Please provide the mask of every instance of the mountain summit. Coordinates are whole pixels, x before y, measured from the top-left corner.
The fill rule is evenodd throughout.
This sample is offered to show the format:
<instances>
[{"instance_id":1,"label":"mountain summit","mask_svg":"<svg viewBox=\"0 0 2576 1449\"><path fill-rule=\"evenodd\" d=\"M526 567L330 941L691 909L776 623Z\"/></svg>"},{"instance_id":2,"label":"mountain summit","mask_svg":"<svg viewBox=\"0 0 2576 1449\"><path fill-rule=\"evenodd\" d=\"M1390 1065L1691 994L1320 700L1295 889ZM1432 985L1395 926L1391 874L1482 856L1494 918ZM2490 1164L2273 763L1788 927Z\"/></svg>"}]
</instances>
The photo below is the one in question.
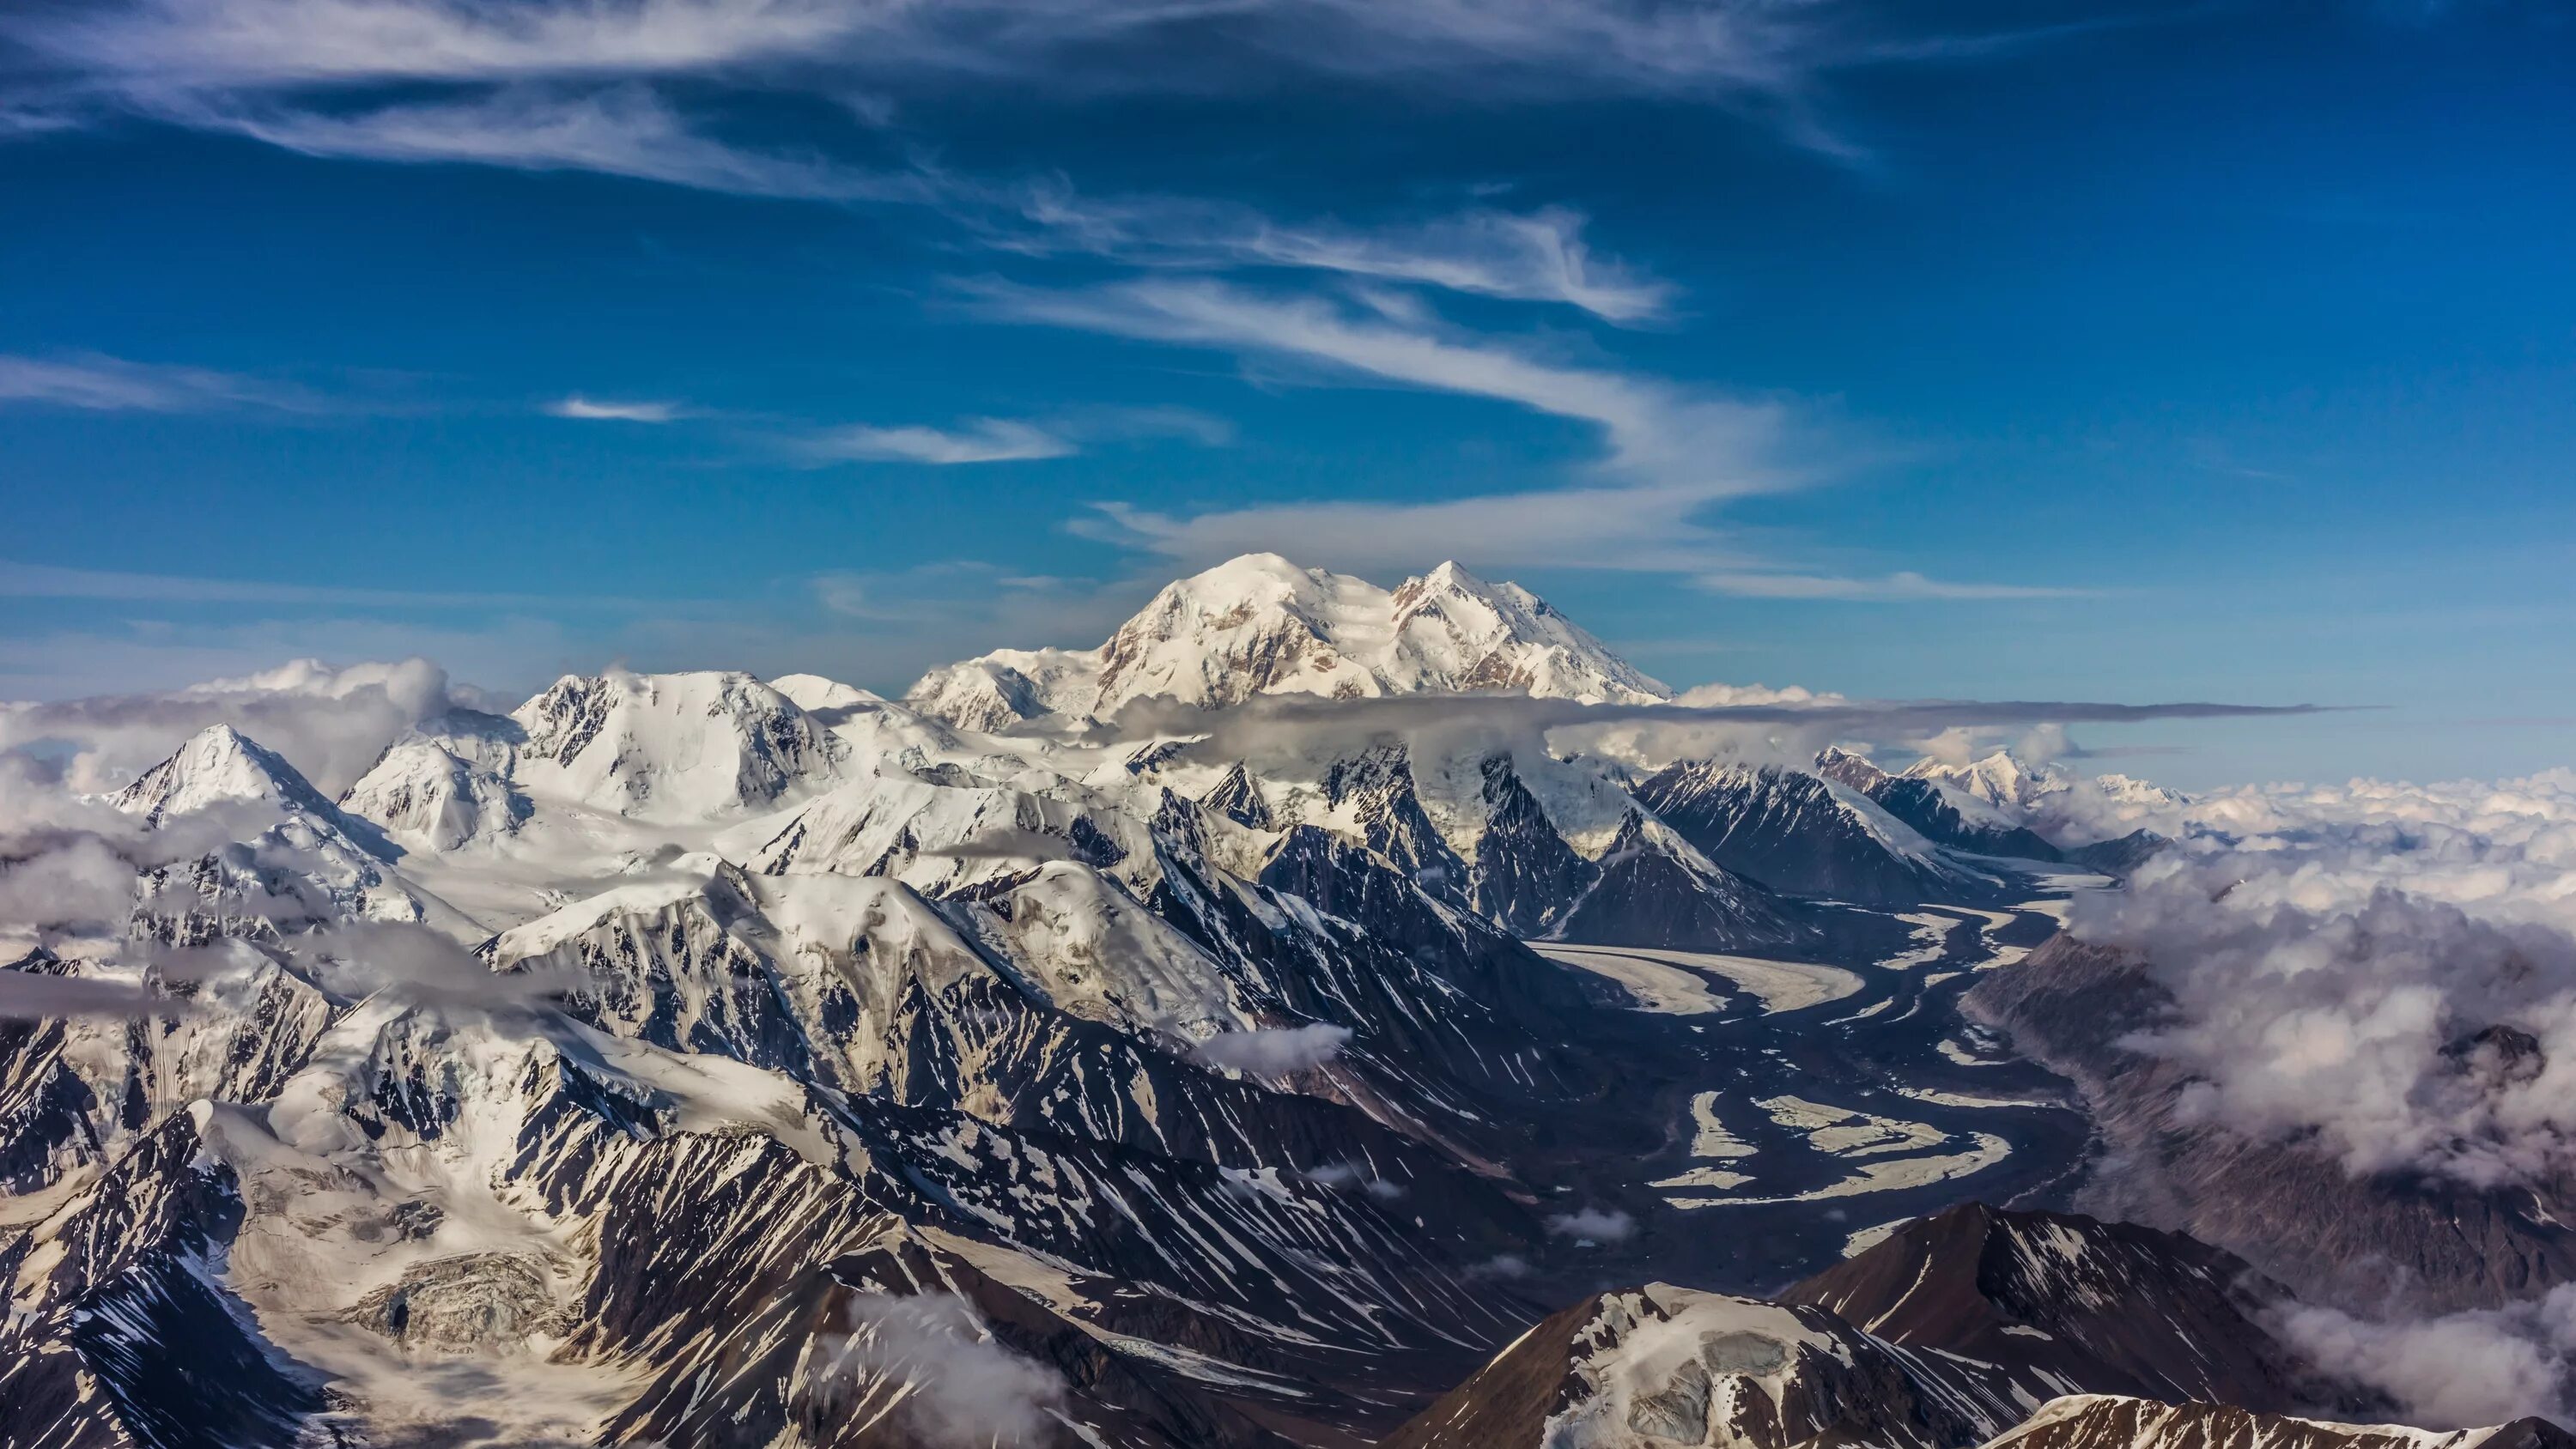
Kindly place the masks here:
<instances>
[{"instance_id":1,"label":"mountain summit","mask_svg":"<svg viewBox=\"0 0 2576 1449\"><path fill-rule=\"evenodd\" d=\"M1356 577L1297 566L1276 554L1250 554L1168 585L1096 650L1002 650L930 671L906 695L911 707L961 727L992 731L1047 714L1105 718L1132 701L1160 696L1197 707L1219 707L1262 693L1300 693L1359 698L1411 693L1500 691L1585 701L1643 702L1669 698L1670 689L1628 664L1537 596L1513 583L1488 584L1452 561L1387 591Z\"/></svg>"}]
</instances>

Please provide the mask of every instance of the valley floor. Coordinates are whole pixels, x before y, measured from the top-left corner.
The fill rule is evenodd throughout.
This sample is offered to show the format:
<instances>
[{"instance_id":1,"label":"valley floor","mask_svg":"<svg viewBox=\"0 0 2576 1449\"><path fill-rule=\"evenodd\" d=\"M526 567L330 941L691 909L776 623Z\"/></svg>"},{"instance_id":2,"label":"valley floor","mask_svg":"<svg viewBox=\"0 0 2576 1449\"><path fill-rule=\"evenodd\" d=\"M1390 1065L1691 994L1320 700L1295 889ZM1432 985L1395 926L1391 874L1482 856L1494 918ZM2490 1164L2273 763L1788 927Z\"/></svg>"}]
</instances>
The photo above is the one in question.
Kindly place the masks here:
<instances>
[{"instance_id":1,"label":"valley floor","mask_svg":"<svg viewBox=\"0 0 2576 1449\"><path fill-rule=\"evenodd\" d=\"M1925 905L1887 914L1910 931L1903 949L1836 964L1544 941L1534 950L1612 981L1635 1005L1584 1024L1612 1055L1636 1063L1622 1085L1636 1100L1574 1107L1519 1169L1562 1206L1564 1246L1527 1287L1542 1299L1607 1283L1661 1279L1754 1293L1800 1278L1868 1245L1896 1224L1966 1198L2024 1207L2061 1207L2083 1162L2091 1131L2072 1088L1961 1017L1957 999L1984 971L2016 961L2059 924L2067 891L2094 888L2099 879L2069 876L2040 879L2041 895L2009 910Z\"/></svg>"}]
</instances>

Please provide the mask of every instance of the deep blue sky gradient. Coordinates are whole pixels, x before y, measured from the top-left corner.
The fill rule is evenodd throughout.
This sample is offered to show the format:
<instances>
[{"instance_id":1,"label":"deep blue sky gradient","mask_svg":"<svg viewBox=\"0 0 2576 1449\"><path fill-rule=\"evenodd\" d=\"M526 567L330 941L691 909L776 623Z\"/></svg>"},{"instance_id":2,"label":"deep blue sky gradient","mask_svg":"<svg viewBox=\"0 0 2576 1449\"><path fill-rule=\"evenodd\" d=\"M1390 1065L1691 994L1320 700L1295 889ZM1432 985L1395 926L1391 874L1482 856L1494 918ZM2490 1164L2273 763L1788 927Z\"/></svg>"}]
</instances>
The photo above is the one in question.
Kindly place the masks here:
<instances>
[{"instance_id":1,"label":"deep blue sky gradient","mask_svg":"<svg viewBox=\"0 0 2576 1449\"><path fill-rule=\"evenodd\" d=\"M1793 682L1860 695L2383 704L2347 718L2086 732L2105 749L2182 750L2120 765L2190 785L2219 779L2519 772L2568 761L2576 720L2576 177L2576 31L2555 8L2495 3L2403 12L2359 4L2197 5L1958 58L1836 67L1802 92L1847 156L1825 156L1756 107L1702 95L1493 93L1241 66L1218 94L1077 93L953 78L879 87L892 112L869 119L809 94L731 92L722 124L741 143L984 178L1056 177L1088 196L1188 196L1368 230L1479 208L1579 210L1592 248L1673 286L1669 316L1623 329L1572 308L1404 288L1452 334L1787 410L1810 486L1710 507L1706 519L1783 569L1874 580L1897 572L2070 591L2050 597L1876 600L1735 598L1666 571L1461 561L1532 586L1665 679ZM605 663L816 670L896 689L924 664L997 645L1085 644L1185 561L1075 531L1102 499L1185 515L1259 502L1439 498L1562 488L1595 476L1603 445L1592 427L1493 400L1392 386L1207 348L1007 320L975 299L993 285L1066 293L1138 274L1126 261L997 250L939 208L761 199L569 170L316 157L84 99L0 144L0 354L86 367L113 359L256 379L268 400L115 410L0 398L0 560L81 572L0 592L0 699L165 687L306 653L344 659L422 651L505 693ZM1078 433L1076 456L962 466L810 460L795 440L838 425L953 427L987 415ZM567 395L682 404L667 423L565 420L542 409ZM1256 268L1233 281L1264 296L1353 296L1348 282ZM20 55L12 83L54 106L60 73ZM1284 535L1272 546L1306 563L1346 564Z\"/></svg>"}]
</instances>

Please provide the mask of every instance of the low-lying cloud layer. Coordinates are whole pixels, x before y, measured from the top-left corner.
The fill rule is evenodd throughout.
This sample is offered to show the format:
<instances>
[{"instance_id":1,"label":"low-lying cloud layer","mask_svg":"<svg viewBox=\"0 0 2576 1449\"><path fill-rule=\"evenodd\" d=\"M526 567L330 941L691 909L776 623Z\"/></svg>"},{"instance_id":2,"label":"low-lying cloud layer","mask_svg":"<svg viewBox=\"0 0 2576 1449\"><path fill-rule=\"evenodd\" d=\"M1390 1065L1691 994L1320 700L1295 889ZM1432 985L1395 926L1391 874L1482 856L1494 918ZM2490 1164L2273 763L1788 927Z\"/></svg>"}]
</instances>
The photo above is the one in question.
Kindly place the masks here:
<instances>
[{"instance_id":1,"label":"low-lying cloud layer","mask_svg":"<svg viewBox=\"0 0 2576 1449\"><path fill-rule=\"evenodd\" d=\"M1081 734L1095 744L1195 735L1192 751L1206 760L1233 761L1409 741L1480 738L1505 746L1536 743L1555 735L1589 746L1616 731L1641 755L1770 750L1803 761L1824 744L1843 739L1904 740L1962 726L1997 727L2301 715L2323 707L2187 702L2132 704L2077 701L1872 701L1759 689L1718 693L1696 691L1675 703L1601 703L1501 694L1416 694L1353 700L1298 694L1258 695L1233 707L1205 710L1163 699L1139 700Z\"/></svg>"},{"instance_id":2,"label":"low-lying cloud layer","mask_svg":"<svg viewBox=\"0 0 2576 1449\"><path fill-rule=\"evenodd\" d=\"M40 703L0 704L0 752L50 743L73 751L67 776L74 789L99 793L117 788L170 754L181 741L213 724L229 724L283 756L327 795L335 795L357 779L404 730L452 705L446 671L424 659L363 664L336 669L313 660L297 661L247 677L217 680L172 691Z\"/></svg>"},{"instance_id":3,"label":"low-lying cloud layer","mask_svg":"<svg viewBox=\"0 0 2576 1449\"><path fill-rule=\"evenodd\" d=\"M2324 1307L2298 1306L2285 1313L2274 1326L2314 1362L2332 1366L2391 1395L2407 1423L2442 1428L2485 1426L2536 1413L2563 1423L2576 1416L2576 1285L2562 1285L2538 1301L2419 1320L2379 1324Z\"/></svg>"},{"instance_id":4,"label":"low-lying cloud layer","mask_svg":"<svg viewBox=\"0 0 2576 1449\"><path fill-rule=\"evenodd\" d=\"M2482 1187L2537 1183L2576 1166L2568 1144L2576 1138L2576 774L2561 770L2520 780L2421 786L2360 781L2341 786L2242 788L2159 809L2182 844L2139 871L2128 891L2079 898L2070 923L2080 938L2140 953L2178 1004L2178 1021L2143 1038L2147 1048L2183 1060L2201 1078L2183 1104L2195 1116L2264 1138L2312 1135L2355 1173L2422 1172Z\"/></svg>"}]
</instances>

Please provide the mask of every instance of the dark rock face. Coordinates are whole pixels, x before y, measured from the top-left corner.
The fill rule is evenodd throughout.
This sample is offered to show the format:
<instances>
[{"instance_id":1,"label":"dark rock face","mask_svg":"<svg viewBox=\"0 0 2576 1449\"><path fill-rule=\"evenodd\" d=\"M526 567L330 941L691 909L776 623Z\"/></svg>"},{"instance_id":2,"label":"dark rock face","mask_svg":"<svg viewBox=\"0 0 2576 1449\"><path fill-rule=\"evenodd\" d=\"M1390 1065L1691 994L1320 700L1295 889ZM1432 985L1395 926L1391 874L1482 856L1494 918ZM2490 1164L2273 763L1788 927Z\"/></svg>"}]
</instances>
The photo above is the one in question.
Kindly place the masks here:
<instances>
[{"instance_id":1,"label":"dark rock face","mask_svg":"<svg viewBox=\"0 0 2576 1449\"><path fill-rule=\"evenodd\" d=\"M1199 800L1199 804L1212 812L1254 829L1271 829L1277 822L1259 786L1243 763L1238 762L1221 781Z\"/></svg>"},{"instance_id":2,"label":"dark rock face","mask_svg":"<svg viewBox=\"0 0 2576 1449\"><path fill-rule=\"evenodd\" d=\"M1691 856L1687 846L1668 838L1639 814L1632 813L1603 857L1596 880L1550 932L1553 938L1590 944L1726 951L1800 946L1813 940L1817 932L1789 904L1761 885Z\"/></svg>"},{"instance_id":3,"label":"dark rock face","mask_svg":"<svg viewBox=\"0 0 2576 1449\"><path fill-rule=\"evenodd\" d=\"M1969 821L1932 781L1898 776L1882 776L1878 782L1864 790L1881 808L1935 842L1982 854L2057 863L2067 858L2055 845L2028 827Z\"/></svg>"},{"instance_id":4,"label":"dark rock face","mask_svg":"<svg viewBox=\"0 0 2576 1449\"><path fill-rule=\"evenodd\" d=\"M2319 1382L2314 1372L2259 1325L2260 1314L2287 1294L2233 1255L2181 1235L2070 1214L2013 1212L1972 1202L1906 1225L1866 1252L1783 1292L1782 1300L1825 1308L1896 1343L2056 1374L2088 1391L2166 1399L2211 1399L2277 1412L2334 1402L2341 1389Z\"/></svg>"},{"instance_id":5,"label":"dark rock face","mask_svg":"<svg viewBox=\"0 0 2576 1449\"><path fill-rule=\"evenodd\" d=\"M143 1444L158 1449L220 1449L226 1445L291 1443L323 1403L319 1376L294 1365L256 1334L247 1311L219 1286L212 1266L241 1223L243 1206L230 1172L204 1160L194 1120L181 1113L136 1143L52 1225L62 1256L38 1279L0 1330L0 1441L106 1449ZM27 1242L0 1260L13 1275L25 1271Z\"/></svg>"},{"instance_id":6,"label":"dark rock face","mask_svg":"<svg viewBox=\"0 0 2576 1449\"><path fill-rule=\"evenodd\" d=\"M1519 778L1508 755L1488 757L1481 766L1483 799L1489 813L1471 873L1473 902L1479 912L1518 937L1542 935L1599 878L1599 868L1568 846L1533 794Z\"/></svg>"},{"instance_id":7,"label":"dark rock face","mask_svg":"<svg viewBox=\"0 0 2576 1449\"><path fill-rule=\"evenodd\" d=\"M2431 1312L2497 1306L2531 1298L2576 1277L2575 1182L2483 1192L2455 1181L2387 1174L2358 1180L2312 1143L2256 1141L2177 1112L2191 1076L2179 1063L2126 1048L2121 1038L2164 1019L2173 1005L2141 961L2060 935L2016 965L1991 974L1963 999L1963 1008L2008 1033L2018 1049L2072 1080L2085 1092L2116 1167L2089 1185L2083 1202L2094 1211L2174 1228L2237 1253L2305 1298L2377 1312L2394 1284L2403 1284L2413 1304Z\"/></svg>"},{"instance_id":8,"label":"dark rock face","mask_svg":"<svg viewBox=\"0 0 2576 1449\"><path fill-rule=\"evenodd\" d=\"M1464 905L1470 889L1468 869L1430 820L1421 805L1407 756L1399 747L1383 747L1334 763L1322 783L1328 804L1351 812L1362 825L1364 845L1387 859L1413 885L1435 898Z\"/></svg>"},{"instance_id":9,"label":"dark rock face","mask_svg":"<svg viewBox=\"0 0 2576 1449\"><path fill-rule=\"evenodd\" d=\"M1820 776L1774 766L1758 768L1686 761L1669 767L1637 785L1635 797L1717 865L1783 893L1874 903L1914 901L1974 894L1980 879L1966 870L1892 848L1883 830L1874 831L1863 813L1868 806L1841 795Z\"/></svg>"}]
</instances>

